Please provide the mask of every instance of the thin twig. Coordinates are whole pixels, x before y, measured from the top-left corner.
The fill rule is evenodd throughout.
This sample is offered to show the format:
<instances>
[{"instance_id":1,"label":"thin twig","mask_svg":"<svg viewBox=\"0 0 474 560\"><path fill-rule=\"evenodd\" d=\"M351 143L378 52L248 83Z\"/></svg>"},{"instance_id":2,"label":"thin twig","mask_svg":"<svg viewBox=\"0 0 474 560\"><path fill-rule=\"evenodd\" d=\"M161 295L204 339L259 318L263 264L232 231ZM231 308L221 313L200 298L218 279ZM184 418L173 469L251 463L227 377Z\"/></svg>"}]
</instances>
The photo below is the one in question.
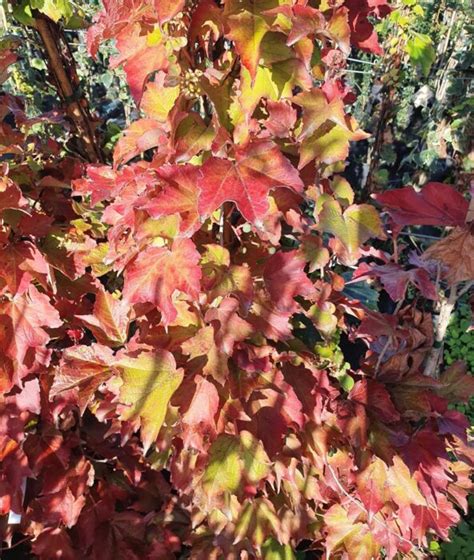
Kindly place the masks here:
<instances>
[{"instance_id":1,"label":"thin twig","mask_svg":"<svg viewBox=\"0 0 474 560\"><path fill-rule=\"evenodd\" d=\"M349 61L358 63L363 64L375 66L376 64L376 63L368 61L357 59L349 57L346 59Z\"/></svg>"},{"instance_id":2,"label":"thin twig","mask_svg":"<svg viewBox=\"0 0 474 560\"><path fill-rule=\"evenodd\" d=\"M22 544L32 539L32 537L30 536L28 536L24 538L15 543L10 546L6 547L0 546L0 552L9 551L7 550L12 550Z\"/></svg>"},{"instance_id":3,"label":"thin twig","mask_svg":"<svg viewBox=\"0 0 474 560\"><path fill-rule=\"evenodd\" d=\"M474 287L474 281L469 281L458 293L458 299L459 299L473 287Z\"/></svg>"},{"instance_id":4,"label":"thin twig","mask_svg":"<svg viewBox=\"0 0 474 560\"><path fill-rule=\"evenodd\" d=\"M375 368L374 377L377 377L378 372L382 364L383 359L393 339L389 336L378 358ZM405 298L405 293L403 296L397 304L393 315L397 315L400 310Z\"/></svg>"},{"instance_id":5,"label":"thin twig","mask_svg":"<svg viewBox=\"0 0 474 560\"><path fill-rule=\"evenodd\" d=\"M400 232L399 235L403 236L416 238L429 240L438 241L442 238L434 236L429 235L416 233L410 232Z\"/></svg>"},{"instance_id":6,"label":"thin twig","mask_svg":"<svg viewBox=\"0 0 474 560\"><path fill-rule=\"evenodd\" d=\"M374 72L351 69L346 69L348 68L344 69L344 72L349 73L360 74L375 75L375 73Z\"/></svg>"}]
</instances>

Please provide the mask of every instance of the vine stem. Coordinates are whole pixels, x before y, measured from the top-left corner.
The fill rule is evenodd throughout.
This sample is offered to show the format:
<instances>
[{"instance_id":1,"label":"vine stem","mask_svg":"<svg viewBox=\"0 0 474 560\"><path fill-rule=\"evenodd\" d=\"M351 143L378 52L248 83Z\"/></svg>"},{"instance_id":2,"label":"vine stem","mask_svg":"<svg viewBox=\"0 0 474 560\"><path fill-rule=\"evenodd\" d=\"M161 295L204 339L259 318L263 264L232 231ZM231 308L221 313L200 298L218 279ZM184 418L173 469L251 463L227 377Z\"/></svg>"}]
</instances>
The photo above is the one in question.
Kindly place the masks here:
<instances>
[{"instance_id":1,"label":"vine stem","mask_svg":"<svg viewBox=\"0 0 474 560\"><path fill-rule=\"evenodd\" d=\"M0 547L0 553L5 551L12 550L24 543L31 540L32 536L28 536L11 545L6 547Z\"/></svg>"},{"instance_id":2,"label":"vine stem","mask_svg":"<svg viewBox=\"0 0 474 560\"><path fill-rule=\"evenodd\" d=\"M382 364L383 359L391 343L391 337L389 336L384 346L381 351L376 364L375 369L374 377L377 377L377 375ZM397 315L401 308L403 304L405 296L403 296L397 304L395 309L394 311L394 315Z\"/></svg>"},{"instance_id":3,"label":"vine stem","mask_svg":"<svg viewBox=\"0 0 474 560\"><path fill-rule=\"evenodd\" d=\"M434 343L426 361L424 371L424 375L429 377L438 378L438 367L443 351L444 341L449 323L457 301L468 291L474 286L474 281L470 281L463 288L458 291L459 284L455 284L451 289L448 298L444 297L441 302L438 316L435 324Z\"/></svg>"},{"instance_id":4,"label":"vine stem","mask_svg":"<svg viewBox=\"0 0 474 560\"><path fill-rule=\"evenodd\" d=\"M95 135L94 128L87 101L83 96L78 97L79 86L73 58L69 50L69 46L58 25L48 18L34 10L34 27L40 36L45 52L51 74L55 82L57 90L65 106L66 112L74 124L88 159L92 162L102 161L103 157ZM64 55L60 48L61 38L68 55Z\"/></svg>"}]
</instances>

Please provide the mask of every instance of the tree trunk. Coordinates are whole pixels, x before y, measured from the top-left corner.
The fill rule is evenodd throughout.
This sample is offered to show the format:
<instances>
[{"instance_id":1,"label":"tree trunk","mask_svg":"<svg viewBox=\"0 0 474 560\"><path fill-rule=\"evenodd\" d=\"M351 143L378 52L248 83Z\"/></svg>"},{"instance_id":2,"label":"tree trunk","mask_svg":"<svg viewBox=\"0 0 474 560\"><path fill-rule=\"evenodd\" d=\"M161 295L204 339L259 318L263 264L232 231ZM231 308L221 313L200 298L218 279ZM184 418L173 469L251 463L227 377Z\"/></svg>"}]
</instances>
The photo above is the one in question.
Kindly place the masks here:
<instances>
[{"instance_id":1,"label":"tree trunk","mask_svg":"<svg viewBox=\"0 0 474 560\"><path fill-rule=\"evenodd\" d=\"M40 37L45 53L51 77L61 99L66 113L76 129L78 138L80 142L84 157L91 162L104 161L95 130L95 124L90 113L88 101L81 92L79 80L77 75L75 62L64 34L60 26L38 12L34 12L35 21L34 26Z\"/></svg>"}]
</instances>

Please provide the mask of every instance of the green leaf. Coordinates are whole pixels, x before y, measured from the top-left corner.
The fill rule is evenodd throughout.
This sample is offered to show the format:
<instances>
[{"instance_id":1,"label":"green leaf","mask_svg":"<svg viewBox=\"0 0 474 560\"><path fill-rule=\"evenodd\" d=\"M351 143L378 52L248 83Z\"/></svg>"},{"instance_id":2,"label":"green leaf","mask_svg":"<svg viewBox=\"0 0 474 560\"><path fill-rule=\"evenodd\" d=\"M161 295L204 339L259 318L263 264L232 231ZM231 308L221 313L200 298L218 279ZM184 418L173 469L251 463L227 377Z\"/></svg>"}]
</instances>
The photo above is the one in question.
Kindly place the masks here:
<instances>
[{"instance_id":1,"label":"green leaf","mask_svg":"<svg viewBox=\"0 0 474 560\"><path fill-rule=\"evenodd\" d=\"M241 472L242 468L239 453L239 441L233 436L222 433L212 445L210 451L210 461L206 469L202 483L204 488L211 494L216 494L227 491L233 493L238 490L241 479Z\"/></svg>"},{"instance_id":2,"label":"green leaf","mask_svg":"<svg viewBox=\"0 0 474 560\"><path fill-rule=\"evenodd\" d=\"M296 557L291 548L290 545L283 545L279 543L273 538L268 538L262 546L262 554L264 560L296 560Z\"/></svg>"},{"instance_id":3,"label":"green leaf","mask_svg":"<svg viewBox=\"0 0 474 560\"><path fill-rule=\"evenodd\" d=\"M269 467L269 460L260 441L247 431L242 431L238 437L226 434L220 435L211 446L210 453L210 460L203 477L202 482L205 491L212 495L216 495L228 492L233 493L237 492L244 478L254 485L267 475Z\"/></svg>"},{"instance_id":4,"label":"green leaf","mask_svg":"<svg viewBox=\"0 0 474 560\"><path fill-rule=\"evenodd\" d=\"M66 19L70 18L73 14L72 6L69 0L30 0L31 8L36 9L47 16L55 22L58 22L61 18Z\"/></svg>"},{"instance_id":5,"label":"green leaf","mask_svg":"<svg viewBox=\"0 0 474 560\"><path fill-rule=\"evenodd\" d=\"M350 253L354 253L359 247L369 239L375 237L383 237L383 229L379 214L375 208L367 204L357 205L352 205L343 212L339 204L334 200L329 200L323 206L323 208L319 215L319 228L325 232L330 233L339 239L343 243Z\"/></svg>"},{"instance_id":6,"label":"green leaf","mask_svg":"<svg viewBox=\"0 0 474 560\"><path fill-rule=\"evenodd\" d=\"M425 77L429 74L431 66L436 58L436 54L430 37L426 35L416 33L407 41L406 50L413 65L420 66Z\"/></svg>"}]
</instances>

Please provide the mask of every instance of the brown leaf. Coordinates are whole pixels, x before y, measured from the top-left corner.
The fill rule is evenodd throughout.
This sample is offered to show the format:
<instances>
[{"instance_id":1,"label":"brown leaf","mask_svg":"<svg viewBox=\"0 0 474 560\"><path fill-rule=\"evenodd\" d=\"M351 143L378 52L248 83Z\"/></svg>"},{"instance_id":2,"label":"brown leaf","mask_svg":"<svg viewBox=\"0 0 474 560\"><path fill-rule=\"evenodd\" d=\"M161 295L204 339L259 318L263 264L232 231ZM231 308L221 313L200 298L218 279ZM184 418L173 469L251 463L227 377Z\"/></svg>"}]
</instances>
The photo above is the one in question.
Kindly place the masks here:
<instances>
[{"instance_id":1,"label":"brown leaf","mask_svg":"<svg viewBox=\"0 0 474 560\"><path fill-rule=\"evenodd\" d=\"M436 260L440 262L443 267L443 277L452 285L465 281L474 280L474 237L469 229L457 227L445 238L432 245L423 255L424 260Z\"/></svg>"}]
</instances>

